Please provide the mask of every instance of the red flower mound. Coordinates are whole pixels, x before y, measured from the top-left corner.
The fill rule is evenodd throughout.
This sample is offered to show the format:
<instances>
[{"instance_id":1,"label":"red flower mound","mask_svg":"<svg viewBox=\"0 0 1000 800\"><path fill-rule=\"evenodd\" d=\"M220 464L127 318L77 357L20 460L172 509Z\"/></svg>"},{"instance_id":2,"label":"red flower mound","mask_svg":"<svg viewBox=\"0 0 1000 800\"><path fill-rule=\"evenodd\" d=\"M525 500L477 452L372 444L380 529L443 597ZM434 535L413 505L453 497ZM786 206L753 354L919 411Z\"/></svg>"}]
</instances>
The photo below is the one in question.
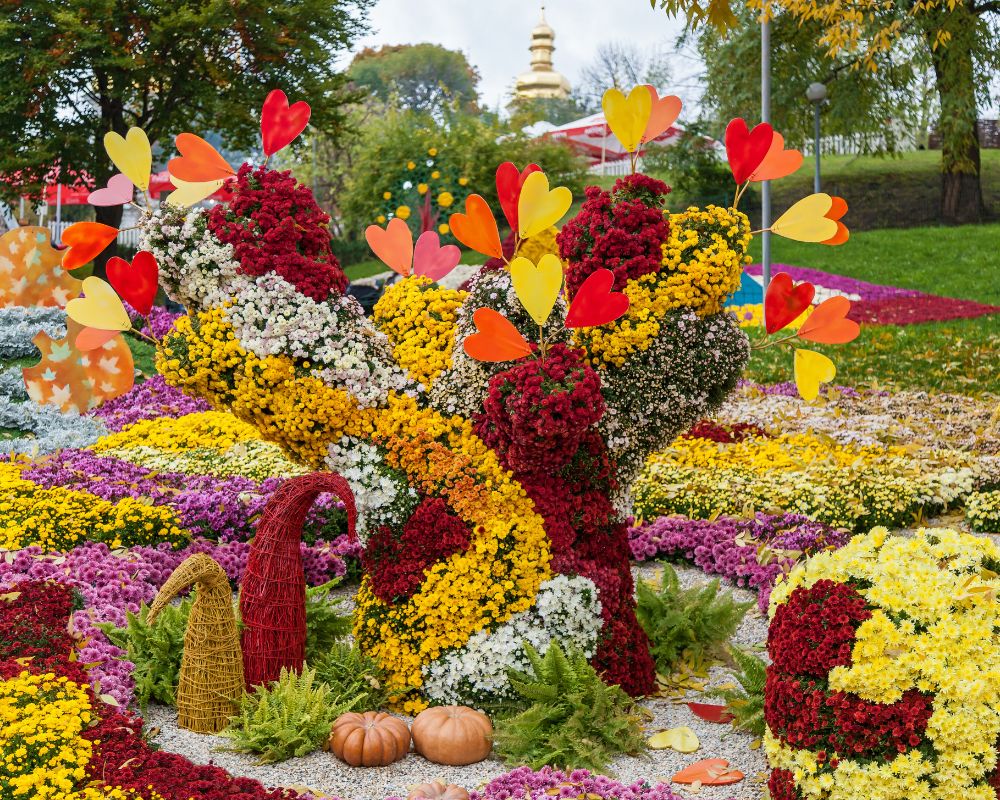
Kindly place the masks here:
<instances>
[{"instance_id":1,"label":"red flower mound","mask_svg":"<svg viewBox=\"0 0 1000 800\"><path fill-rule=\"evenodd\" d=\"M362 555L362 563L367 574L371 576L373 593L389 604L409 597L423 582L426 568L454 553L463 552L470 546L470 527L450 510L442 498L435 497L423 499L406 523L401 536L397 538L390 527L384 526L371 536Z\"/></svg>"},{"instance_id":2,"label":"red flower mound","mask_svg":"<svg viewBox=\"0 0 1000 800\"><path fill-rule=\"evenodd\" d=\"M825 760L825 753L832 752L842 757L861 756L888 760L921 744L932 709L933 698L916 691L906 692L898 702L891 704L876 704L844 692L828 693L825 682L785 676L769 670L765 691L765 717L772 732L790 746L808 749L827 748L819 752L820 761Z\"/></svg>"},{"instance_id":3,"label":"red flower mound","mask_svg":"<svg viewBox=\"0 0 1000 800\"><path fill-rule=\"evenodd\" d=\"M571 298L585 279L597 269L611 269L615 276L614 288L620 291L628 280L659 271L662 265L662 246L669 238L669 225L663 210L665 196L670 190L667 184L644 175L637 174L619 178L610 193L594 186L586 188L586 199L579 214L564 225L557 237L561 257L566 263L566 287Z\"/></svg>"},{"instance_id":4,"label":"red flower mound","mask_svg":"<svg viewBox=\"0 0 1000 800\"><path fill-rule=\"evenodd\" d=\"M317 205L309 188L297 183L289 171L280 172L244 164L239 170L230 202L212 207L207 216L208 228L218 240L234 246L234 254L245 274L259 276L274 272L295 286L299 292L317 301L325 300L332 294L342 294L349 283L330 247L329 218Z\"/></svg>"},{"instance_id":5,"label":"red flower mound","mask_svg":"<svg viewBox=\"0 0 1000 800\"><path fill-rule=\"evenodd\" d=\"M994 314L1000 314L1000 307L983 304L973 301L926 294L919 294L910 296L890 297L882 299L853 301L848 317L860 323L898 326L935 321L944 321L956 319L969 319Z\"/></svg>"},{"instance_id":6,"label":"red flower mound","mask_svg":"<svg viewBox=\"0 0 1000 800\"><path fill-rule=\"evenodd\" d=\"M770 800L800 800L801 796L795 785L793 773L787 770L779 769L775 769L771 771L768 781L768 791Z\"/></svg>"},{"instance_id":7,"label":"red flower mound","mask_svg":"<svg viewBox=\"0 0 1000 800\"><path fill-rule=\"evenodd\" d=\"M26 658L37 658L44 659L51 656L68 654L73 646L73 640L66 627L72 612L80 607L81 599L68 587L60 583L41 581L24 581L0 593L6 599L0 599L0 660L10 660Z\"/></svg>"},{"instance_id":8,"label":"red flower mound","mask_svg":"<svg viewBox=\"0 0 1000 800\"><path fill-rule=\"evenodd\" d=\"M554 471L569 463L575 456L585 432L601 418L605 409L598 375L586 361L583 351L558 343L549 348L544 358L527 360L491 378L483 412L476 423L477 432L487 445L498 452L510 469L516 472L543 469Z\"/></svg>"},{"instance_id":9,"label":"red flower mound","mask_svg":"<svg viewBox=\"0 0 1000 800\"><path fill-rule=\"evenodd\" d=\"M701 438L720 443L730 443L741 442L752 437L768 437L769 435L763 428L751 423L737 423L730 425L721 424L708 420L700 420L683 435L692 438Z\"/></svg>"},{"instance_id":10,"label":"red flower mound","mask_svg":"<svg viewBox=\"0 0 1000 800\"><path fill-rule=\"evenodd\" d=\"M768 632L768 649L775 670L788 674L805 674L825 679L829 671L836 666L849 666L852 662L852 651L856 629L861 622L871 617L864 598L850 586L828 580L820 580L810 588L798 588L791 594L787 603L778 607Z\"/></svg>"}]
</instances>

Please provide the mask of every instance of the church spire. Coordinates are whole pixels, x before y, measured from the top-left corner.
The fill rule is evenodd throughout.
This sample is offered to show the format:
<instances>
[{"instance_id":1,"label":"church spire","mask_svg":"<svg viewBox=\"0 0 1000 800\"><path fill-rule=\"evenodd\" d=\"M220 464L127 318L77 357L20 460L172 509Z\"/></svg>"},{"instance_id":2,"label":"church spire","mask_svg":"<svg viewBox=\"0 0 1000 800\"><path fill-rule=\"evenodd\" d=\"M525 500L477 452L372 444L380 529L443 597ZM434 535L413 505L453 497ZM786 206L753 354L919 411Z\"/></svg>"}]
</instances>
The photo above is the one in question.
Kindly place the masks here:
<instances>
[{"instance_id":1,"label":"church spire","mask_svg":"<svg viewBox=\"0 0 1000 800\"><path fill-rule=\"evenodd\" d=\"M569 95L570 87L567 79L554 69L552 57L554 46L555 32L545 18L545 5L542 3L539 22L532 31L529 49L531 55L530 62L530 71L519 76L516 85L516 96L530 98L564 98Z\"/></svg>"}]
</instances>

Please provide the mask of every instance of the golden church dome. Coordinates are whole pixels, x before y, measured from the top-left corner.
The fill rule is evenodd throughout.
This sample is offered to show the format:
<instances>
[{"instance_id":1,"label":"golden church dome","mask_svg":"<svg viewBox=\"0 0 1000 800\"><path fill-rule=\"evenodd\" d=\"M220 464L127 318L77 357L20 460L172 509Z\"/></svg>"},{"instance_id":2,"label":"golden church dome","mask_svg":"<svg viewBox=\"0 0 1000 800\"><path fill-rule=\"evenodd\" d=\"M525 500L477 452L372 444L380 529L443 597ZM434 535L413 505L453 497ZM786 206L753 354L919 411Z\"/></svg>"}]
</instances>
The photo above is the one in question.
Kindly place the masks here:
<instances>
[{"instance_id":1,"label":"golden church dome","mask_svg":"<svg viewBox=\"0 0 1000 800\"><path fill-rule=\"evenodd\" d=\"M570 92L570 84L562 74L554 70L552 59L555 32L545 19L544 6L542 6L541 17L537 26L532 30L529 50L531 54L530 71L517 76L515 93L517 97L530 98L567 98Z\"/></svg>"}]
</instances>

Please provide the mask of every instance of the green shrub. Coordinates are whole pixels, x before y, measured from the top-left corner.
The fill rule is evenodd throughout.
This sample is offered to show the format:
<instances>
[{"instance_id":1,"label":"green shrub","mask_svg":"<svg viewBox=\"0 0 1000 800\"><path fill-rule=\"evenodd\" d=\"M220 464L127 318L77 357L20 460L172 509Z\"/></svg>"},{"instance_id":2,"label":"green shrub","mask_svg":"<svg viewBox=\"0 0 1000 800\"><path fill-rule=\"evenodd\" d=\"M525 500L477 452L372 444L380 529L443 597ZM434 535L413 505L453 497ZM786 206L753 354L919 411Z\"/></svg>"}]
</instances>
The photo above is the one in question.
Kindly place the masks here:
<instances>
[{"instance_id":1,"label":"green shrub","mask_svg":"<svg viewBox=\"0 0 1000 800\"><path fill-rule=\"evenodd\" d=\"M283 668L279 679L253 693L244 695L239 713L231 718L229 725L221 734L232 741L231 751L259 754L259 763L272 763L303 756L319 748L329 735L334 721L341 714L353 708L354 698L336 694L324 683L316 679L316 671L306 668L300 674Z\"/></svg>"},{"instance_id":2,"label":"green shrub","mask_svg":"<svg viewBox=\"0 0 1000 800\"><path fill-rule=\"evenodd\" d=\"M329 651L334 644L347 636L351 632L353 617L349 614L340 613L344 598L332 595L332 590L340 584L341 580L337 578L322 585L306 588L306 660L310 661Z\"/></svg>"},{"instance_id":3,"label":"green shrub","mask_svg":"<svg viewBox=\"0 0 1000 800\"><path fill-rule=\"evenodd\" d=\"M327 652L310 661L308 665L316 671L317 679L327 684L335 695L357 698L353 709L360 712L379 710L385 707L388 703L389 694L386 687L387 674L371 657L361 651L357 646L342 642L337 642Z\"/></svg>"},{"instance_id":4,"label":"green shrub","mask_svg":"<svg viewBox=\"0 0 1000 800\"><path fill-rule=\"evenodd\" d=\"M728 711L734 716L733 727L759 737L763 737L765 729L764 708L764 695L767 665L765 661L752 653L733 646L730 653L739 670L732 674L739 685L731 688L710 689L706 694L711 697L724 699Z\"/></svg>"},{"instance_id":5,"label":"green shrub","mask_svg":"<svg viewBox=\"0 0 1000 800\"><path fill-rule=\"evenodd\" d=\"M533 770L548 765L569 769L583 768L599 772L605 770L611 759L619 753L638 753L645 747L641 724L632 700L618 685L606 685L580 650L572 647L567 653L553 641L543 658L527 643L523 646L532 668L532 673L509 669L511 684L523 709L519 714L497 721L495 739L496 750L507 763L530 765Z\"/></svg>"},{"instance_id":6,"label":"green shrub","mask_svg":"<svg viewBox=\"0 0 1000 800\"><path fill-rule=\"evenodd\" d=\"M194 597L193 593L178 605L166 605L152 626L147 623L148 607L143 603L138 614L127 612L125 628L119 628L110 623L101 623L97 625L105 634L111 643L125 651L125 658L134 664L135 697L143 710L150 701L173 706L176 702L176 694L183 651L183 642L189 616Z\"/></svg>"},{"instance_id":7,"label":"green shrub","mask_svg":"<svg viewBox=\"0 0 1000 800\"><path fill-rule=\"evenodd\" d=\"M737 603L730 592L719 596L719 580L714 580L701 587L682 589L675 571L668 565L664 565L660 589L656 590L647 582L640 580L637 586L637 618L651 641L651 651L659 672L669 675L682 660L686 660L692 669L702 670L718 655L720 646L732 637L752 602Z\"/></svg>"}]
</instances>

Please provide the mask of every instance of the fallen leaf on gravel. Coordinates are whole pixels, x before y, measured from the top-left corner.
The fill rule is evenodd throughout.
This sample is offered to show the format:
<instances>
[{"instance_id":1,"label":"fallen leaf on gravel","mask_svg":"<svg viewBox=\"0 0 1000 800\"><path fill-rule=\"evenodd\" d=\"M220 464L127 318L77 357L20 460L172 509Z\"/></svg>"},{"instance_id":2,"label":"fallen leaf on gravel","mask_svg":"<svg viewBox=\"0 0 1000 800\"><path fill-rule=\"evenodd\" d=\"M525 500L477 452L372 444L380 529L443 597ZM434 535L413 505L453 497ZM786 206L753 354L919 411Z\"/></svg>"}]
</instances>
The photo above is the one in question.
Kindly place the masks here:
<instances>
[{"instance_id":1,"label":"fallen leaf on gravel","mask_svg":"<svg viewBox=\"0 0 1000 800\"><path fill-rule=\"evenodd\" d=\"M744 779L744 775L741 771L729 768L729 762L724 759L704 759L686 767L672 777L672 782L684 784L693 784L697 782L701 785L727 785L739 782Z\"/></svg>"},{"instance_id":2,"label":"fallen leaf on gravel","mask_svg":"<svg viewBox=\"0 0 1000 800\"><path fill-rule=\"evenodd\" d=\"M701 746L696 734L691 728L683 726L662 731L650 737L647 741L649 748L659 750L672 749L682 753L693 753Z\"/></svg>"}]
</instances>

